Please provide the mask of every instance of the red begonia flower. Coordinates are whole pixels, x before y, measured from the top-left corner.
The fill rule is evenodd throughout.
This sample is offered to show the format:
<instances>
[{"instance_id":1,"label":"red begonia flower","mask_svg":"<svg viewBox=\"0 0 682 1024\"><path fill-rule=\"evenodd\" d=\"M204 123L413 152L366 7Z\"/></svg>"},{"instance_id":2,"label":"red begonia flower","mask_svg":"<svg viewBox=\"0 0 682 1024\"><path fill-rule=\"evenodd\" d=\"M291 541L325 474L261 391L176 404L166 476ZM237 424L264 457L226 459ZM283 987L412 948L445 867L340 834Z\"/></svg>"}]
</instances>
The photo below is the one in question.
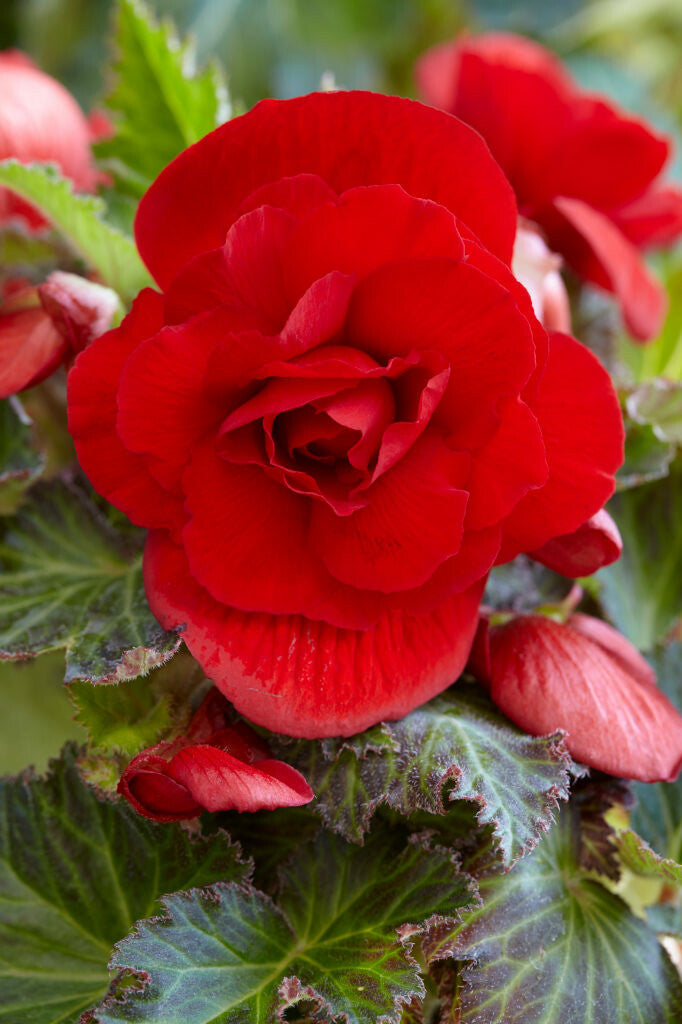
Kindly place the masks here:
<instances>
[{"instance_id":1,"label":"red begonia flower","mask_svg":"<svg viewBox=\"0 0 682 1024\"><path fill-rule=\"evenodd\" d=\"M512 721L531 734L543 735L564 729L568 749L577 760L612 775L649 782L674 780L682 767L682 717L656 685L654 671L624 636L602 621L582 614L573 614L564 625L539 615L520 615L503 624L491 626L482 618L470 666L475 675L490 688L491 698Z\"/></svg>"},{"instance_id":2,"label":"red begonia flower","mask_svg":"<svg viewBox=\"0 0 682 1024\"><path fill-rule=\"evenodd\" d=\"M541 226L549 244L584 279L618 296L626 325L635 338L645 340L658 334L665 312L665 292L648 270L639 250L672 243L682 234L682 190L661 183L659 176L670 154L669 142L646 123L621 111L604 98L581 90L555 56L534 42L509 34L490 33L441 44L423 56L416 67L422 93L428 101L457 115L482 133L516 191L520 214Z\"/></svg>"},{"instance_id":3,"label":"red begonia flower","mask_svg":"<svg viewBox=\"0 0 682 1024\"><path fill-rule=\"evenodd\" d=\"M287 806L299 806L310 802L314 795L302 775L286 763L272 759L266 743L244 723L230 723L224 698L213 689L207 696L190 724L186 735L143 751L130 762L120 780L118 790L140 814L158 821L168 822L192 818L207 810L212 812L233 810L248 812Z\"/></svg>"},{"instance_id":4,"label":"red begonia flower","mask_svg":"<svg viewBox=\"0 0 682 1024\"><path fill-rule=\"evenodd\" d=\"M61 271L53 271L42 285L16 290L0 307L0 398L4 398L37 384L49 376L56 368L72 359L96 337L106 331L119 305L118 297L112 290L77 275Z\"/></svg>"},{"instance_id":5,"label":"red begonia flower","mask_svg":"<svg viewBox=\"0 0 682 1024\"><path fill-rule=\"evenodd\" d=\"M90 144L93 132L88 120L74 99L58 81L44 73L23 53L14 50L0 51L0 159L15 158L25 163L55 163L65 177L70 178L78 191L94 191L98 178L92 159ZM47 223L42 215L22 199L3 188L0 192L0 224L19 217L30 229L43 228Z\"/></svg>"},{"instance_id":6,"label":"red begonia flower","mask_svg":"<svg viewBox=\"0 0 682 1024\"><path fill-rule=\"evenodd\" d=\"M490 566L578 529L611 495L623 444L621 414L609 377L590 352L566 335L546 332L533 314L530 298L509 269L517 220L512 191L478 135L455 118L411 101L363 93L327 93L286 101L265 101L186 150L164 171L142 200L136 226L138 246L164 293L144 290L121 327L99 339L79 357L69 379L69 421L81 464L95 487L135 522L149 528L144 567L149 605L164 626L178 630L209 676L245 716L276 731L311 737L356 732L384 718L398 718L451 684L464 666L476 627L478 604Z\"/></svg>"}]
</instances>

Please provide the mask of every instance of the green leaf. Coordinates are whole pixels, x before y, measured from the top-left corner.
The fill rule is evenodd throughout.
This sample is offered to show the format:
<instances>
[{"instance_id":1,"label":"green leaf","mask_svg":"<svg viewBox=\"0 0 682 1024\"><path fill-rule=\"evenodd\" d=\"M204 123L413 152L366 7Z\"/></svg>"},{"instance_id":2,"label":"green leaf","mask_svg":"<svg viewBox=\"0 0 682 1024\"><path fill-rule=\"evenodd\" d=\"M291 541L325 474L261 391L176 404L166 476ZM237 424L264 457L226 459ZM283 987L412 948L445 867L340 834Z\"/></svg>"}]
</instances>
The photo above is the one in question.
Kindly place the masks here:
<instances>
[{"instance_id":1,"label":"green leaf","mask_svg":"<svg viewBox=\"0 0 682 1024\"><path fill-rule=\"evenodd\" d=\"M98 144L98 155L111 161L111 167L127 191L139 197L159 173L178 153L214 129L230 116L227 93L220 67L214 62L197 75L192 44L178 41L172 22L157 24L144 4L136 0L120 0L117 12L115 43L117 58L114 68L114 86L105 102L113 113L116 126L115 136Z\"/></svg>"},{"instance_id":2,"label":"green leaf","mask_svg":"<svg viewBox=\"0 0 682 1024\"><path fill-rule=\"evenodd\" d=\"M673 1024L682 1016L682 981L648 924L633 915L623 901L592 878L581 868L580 809L573 800L561 813L559 821L531 855L505 874L493 867L479 878L482 905L468 914L452 931L442 928L427 939L424 952L431 961L451 957L463 963L457 1007L452 1019L467 1024L509 1024L511 1020L544 1024Z\"/></svg>"},{"instance_id":3,"label":"green leaf","mask_svg":"<svg viewBox=\"0 0 682 1024\"><path fill-rule=\"evenodd\" d=\"M676 449L673 443L661 441L655 434L651 425L640 425L626 420L625 461L616 474L616 490L625 490L666 477L670 471L670 466L675 456Z\"/></svg>"},{"instance_id":4,"label":"green leaf","mask_svg":"<svg viewBox=\"0 0 682 1024\"><path fill-rule=\"evenodd\" d=\"M628 413L635 422L652 426L655 435L660 441L682 444L682 383L668 380L664 378L656 378L641 385L629 395L626 403Z\"/></svg>"},{"instance_id":5,"label":"green leaf","mask_svg":"<svg viewBox=\"0 0 682 1024\"><path fill-rule=\"evenodd\" d=\"M483 603L495 609L505 611L513 611L519 614L533 612L541 606L560 603L570 591L571 583L567 578L548 569L525 555L521 555L505 565L494 567L489 576L484 595Z\"/></svg>"},{"instance_id":6,"label":"green leaf","mask_svg":"<svg viewBox=\"0 0 682 1024\"><path fill-rule=\"evenodd\" d=\"M35 448L32 441L31 422L17 398L0 400L0 514L11 510L24 489L32 484L42 472L45 465L44 455Z\"/></svg>"},{"instance_id":7,"label":"green leaf","mask_svg":"<svg viewBox=\"0 0 682 1024\"><path fill-rule=\"evenodd\" d=\"M138 816L126 803L101 801L81 782L75 763L75 748L67 748L63 760L54 763L47 778L26 777L0 782L0 982L0 1024L75 1024L80 1014L106 995L108 984L107 961L112 945L126 934L134 921L155 912L159 895L220 880L241 881L247 876L249 865L238 860L239 848L230 845L225 834L194 842L179 825L159 825Z\"/></svg>"},{"instance_id":8,"label":"green leaf","mask_svg":"<svg viewBox=\"0 0 682 1024\"><path fill-rule=\"evenodd\" d=\"M645 877L656 878L676 886L682 886L682 865L670 859L659 857L641 837L631 830L627 829L617 834L614 841L622 864L635 874Z\"/></svg>"},{"instance_id":9,"label":"green leaf","mask_svg":"<svg viewBox=\"0 0 682 1024\"><path fill-rule=\"evenodd\" d=\"M88 682L77 681L71 684L71 694L78 711L74 719L88 729L91 744L105 751L120 751L131 757L143 748L155 744L163 730L169 728L172 722L171 699L169 695L158 696L152 689L147 678L140 678L113 686L92 685Z\"/></svg>"},{"instance_id":10,"label":"green leaf","mask_svg":"<svg viewBox=\"0 0 682 1024\"><path fill-rule=\"evenodd\" d=\"M117 292L125 303L129 303L143 286L153 283L142 263L132 239L101 219L106 207L99 197L74 194L71 182L61 176L52 166L40 164L25 165L14 159L0 161L0 184L10 188L40 210L89 267L97 271L103 282Z\"/></svg>"},{"instance_id":11,"label":"green leaf","mask_svg":"<svg viewBox=\"0 0 682 1024\"><path fill-rule=\"evenodd\" d=\"M448 853L412 843L404 846L391 832L380 831L360 849L324 832L314 843L302 847L282 873L282 887L276 902L251 887L217 884L205 891L174 895L164 900L167 917L140 922L132 935L117 945L110 966L150 976L145 992L130 995L121 1006L111 1000L93 1013L99 1024L141 1020L148 1024L264 1024L276 1021L278 1005L291 1008L303 1002L322 1008L331 1017L342 1016L346 1024L400 1021L401 1005L424 991L417 964L409 954L409 944L428 921L449 924L472 899L469 881L458 873Z\"/></svg>"},{"instance_id":12,"label":"green leaf","mask_svg":"<svg viewBox=\"0 0 682 1024\"><path fill-rule=\"evenodd\" d=\"M7 520L0 548L0 657L22 658L65 646L66 650L66 680L85 679L102 683L137 677L169 659L179 647L177 638L165 632L154 619L147 605L142 578L139 532L128 527L117 529L76 484L66 480L36 485L14 519Z\"/></svg>"},{"instance_id":13,"label":"green leaf","mask_svg":"<svg viewBox=\"0 0 682 1024\"><path fill-rule=\"evenodd\" d=\"M379 736L374 728L363 753L363 735L354 738L351 749L342 744L335 757L318 742L281 743L278 755L302 771L316 794L314 806L327 826L352 840L360 842L377 807L383 803L406 816L419 809L443 815L451 800L469 800L477 804L479 824L492 823L504 863L512 863L535 845L540 835L550 827L558 800L567 798L570 760L559 737L532 738L511 724L497 711L481 688L460 681L454 687L398 722L384 723L382 733L392 740L392 748L375 750Z\"/></svg>"},{"instance_id":14,"label":"green leaf","mask_svg":"<svg viewBox=\"0 0 682 1024\"><path fill-rule=\"evenodd\" d=\"M609 504L609 510L618 524L625 545L620 560L597 573L602 585L601 599L606 612L618 629L641 650L650 650L665 636L682 614L682 597L680 585L682 574L682 469L673 466L669 477L616 495Z\"/></svg>"}]
</instances>

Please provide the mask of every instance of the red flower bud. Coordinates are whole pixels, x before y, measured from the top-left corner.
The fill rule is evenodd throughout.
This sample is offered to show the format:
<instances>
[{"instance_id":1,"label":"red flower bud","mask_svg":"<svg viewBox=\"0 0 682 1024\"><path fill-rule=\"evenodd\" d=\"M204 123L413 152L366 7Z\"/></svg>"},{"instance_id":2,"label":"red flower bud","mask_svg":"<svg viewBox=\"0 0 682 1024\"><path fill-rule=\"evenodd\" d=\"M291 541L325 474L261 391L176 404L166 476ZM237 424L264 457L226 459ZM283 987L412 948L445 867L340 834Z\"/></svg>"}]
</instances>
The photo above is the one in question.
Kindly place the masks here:
<instances>
[{"instance_id":1,"label":"red flower bud","mask_svg":"<svg viewBox=\"0 0 682 1024\"><path fill-rule=\"evenodd\" d=\"M654 671L630 643L605 622L577 613L564 625L539 615L519 616L501 625L480 628L475 647L476 655L469 668L490 687L491 698L510 719L532 735L545 735L560 729L565 730L568 749L577 760L609 774L648 782L674 780L682 766L682 717L656 685Z\"/></svg>"},{"instance_id":2,"label":"red flower bud","mask_svg":"<svg viewBox=\"0 0 682 1024\"><path fill-rule=\"evenodd\" d=\"M551 540L540 548L530 553L532 558L558 573L572 578L590 575L599 569L617 560L622 552L622 541L617 525L606 510L602 509L589 519L574 532Z\"/></svg>"},{"instance_id":3,"label":"red flower bud","mask_svg":"<svg viewBox=\"0 0 682 1024\"><path fill-rule=\"evenodd\" d=\"M119 304L117 294L108 288L71 273L55 271L37 288L30 287L17 291L0 308L0 398L7 397L41 382L60 365L68 361L108 328Z\"/></svg>"},{"instance_id":4,"label":"red flower bud","mask_svg":"<svg viewBox=\"0 0 682 1024\"><path fill-rule=\"evenodd\" d=\"M128 765L119 782L118 790L140 814L158 821L175 821L195 817L205 809L211 812L233 810L250 812L287 806L299 806L309 802L314 794L300 773L285 763L271 758L267 744L245 723L230 724L227 719L227 703L216 690L211 690L191 722L186 735L174 741L159 744L140 753Z\"/></svg>"},{"instance_id":5,"label":"red flower bud","mask_svg":"<svg viewBox=\"0 0 682 1024\"><path fill-rule=\"evenodd\" d=\"M25 55L17 51L5 51L0 54L0 159L14 157L23 162L48 162L57 164L62 174L71 179L79 191L93 191L97 182L97 173L93 165L90 147L92 131L87 119L74 99L60 83L44 73ZM44 227L46 223L42 215L27 203L7 190L0 189L0 223L19 217L32 229Z\"/></svg>"}]
</instances>

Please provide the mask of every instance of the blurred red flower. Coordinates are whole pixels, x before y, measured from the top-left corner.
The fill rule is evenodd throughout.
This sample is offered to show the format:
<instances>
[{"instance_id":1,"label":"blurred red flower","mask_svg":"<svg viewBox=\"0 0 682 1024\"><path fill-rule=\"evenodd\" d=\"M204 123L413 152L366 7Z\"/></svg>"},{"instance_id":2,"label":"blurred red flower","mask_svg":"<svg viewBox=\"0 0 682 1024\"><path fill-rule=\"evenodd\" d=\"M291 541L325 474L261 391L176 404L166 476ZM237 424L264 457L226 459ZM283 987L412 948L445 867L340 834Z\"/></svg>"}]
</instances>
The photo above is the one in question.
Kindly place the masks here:
<instances>
[{"instance_id":1,"label":"blurred red flower","mask_svg":"<svg viewBox=\"0 0 682 1024\"><path fill-rule=\"evenodd\" d=\"M96 488L137 523L151 528L144 557L149 605L165 627L178 630L206 672L244 715L276 731L307 736L351 734L382 719L400 717L450 684L461 673L475 632L479 600L490 566L577 531L611 496L624 442L619 406L607 373L587 349L566 335L544 330L509 266L517 223L513 193L478 134L454 118L410 101L364 93L327 93L286 101L265 101L186 150L163 172L142 200L135 225L139 249L164 293L142 291L125 323L83 351L69 377L70 427L81 463ZM602 548L591 569L605 563Z\"/></svg>"},{"instance_id":2,"label":"blurred red flower","mask_svg":"<svg viewBox=\"0 0 682 1024\"><path fill-rule=\"evenodd\" d=\"M584 279L618 296L626 325L636 339L649 339L659 332L665 312L665 293L648 269L638 250L670 244L682 234L682 191L661 181L660 175L670 154L670 143L645 122L626 114L604 98L581 90L557 58L535 42L514 35L489 33L439 45L421 57L415 72L423 95L429 102L451 112L480 131L514 187L521 215L541 226L548 243Z\"/></svg>"},{"instance_id":3,"label":"blurred red flower","mask_svg":"<svg viewBox=\"0 0 682 1024\"><path fill-rule=\"evenodd\" d=\"M71 179L78 191L93 191L98 181L98 175L92 160L91 141L108 130L108 121L98 114L91 123L81 110L76 101L60 83L42 71L23 53L14 50L0 51L0 159L15 158L24 163L55 163L63 175ZM43 228L47 223L43 216L24 200L3 188L0 192L0 224L18 218L31 229Z\"/></svg>"},{"instance_id":4,"label":"blurred red flower","mask_svg":"<svg viewBox=\"0 0 682 1024\"><path fill-rule=\"evenodd\" d=\"M495 626L482 618L469 667L489 687L492 699L509 718L530 734L543 735L565 729L568 749L577 760L612 775L649 782L674 780L682 767L682 717L656 685L655 673L634 647L620 633L602 621L577 612L563 624L540 615L522 615Z\"/></svg>"},{"instance_id":5,"label":"blurred red flower","mask_svg":"<svg viewBox=\"0 0 682 1024\"><path fill-rule=\"evenodd\" d=\"M272 758L266 743L243 722L230 723L227 701L214 689L209 692L190 723L187 734L173 741L161 743L140 753L129 763L120 780L118 790L140 814L158 821L169 822L197 817L204 809L212 812L233 810L248 812L287 806L299 806L310 802L314 794L300 773L285 763Z\"/></svg>"}]
</instances>

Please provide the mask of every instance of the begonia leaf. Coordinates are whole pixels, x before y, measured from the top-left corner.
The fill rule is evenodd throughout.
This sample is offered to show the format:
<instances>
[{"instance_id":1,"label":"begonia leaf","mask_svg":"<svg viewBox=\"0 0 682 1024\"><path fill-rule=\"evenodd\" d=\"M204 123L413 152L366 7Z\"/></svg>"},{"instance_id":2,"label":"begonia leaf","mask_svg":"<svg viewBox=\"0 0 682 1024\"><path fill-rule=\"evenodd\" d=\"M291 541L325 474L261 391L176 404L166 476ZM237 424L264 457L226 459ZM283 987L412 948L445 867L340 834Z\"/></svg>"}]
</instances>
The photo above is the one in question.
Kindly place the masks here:
<instances>
[{"instance_id":1,"label":"begonia leaf","mask_svg":"<svg viewBox=\"0 0 682 1024\"><path fill-rule=\"evenodd\" d=\"M23 164L14 159L0 161L0 185L8 187L39 209L88 266L97 272L103 282L117 292L124 302L130 302L140 289L149 283L149 277L142 263L132 239L102 219L106 206L101 198L87 195L75 195L70 181L60 176L52 166L39 164Z\"/></svg>"},{"instance_id":2,"label":"begonia leaf","mask_svg":"<svg viewBox=\"0 0 682 1024\"><path fill-rule=\"evenodd\" d=\"M170 726L172 721L170 696L154 694L147 677L120 683L116 686L95 686L85 681L75 681L70 688L72 698L77 709L76 720L88 729L90 742L103 750L119 750L131 757L144 747L155 745L162 732Z\"/></svg>"},{"instance_id":3,"label":"begonia leaf","mask_svg":"<svg viewBox=\"0 0 682 1024\"><path fill-rule=\"evenodd\" d=\"M32 483L42 473L45 463L44 455L32 444L31 420L24 411L17 398L0 400L0 514L10 510L13 504L24 489Z\"/></svg>"},{"instance_id":4,"label":"begonia leaf","mask_svg":"<svg viewBox=\"0 0 682 1024\"><path fill-rule=\"evenodd\" d=\"M494 567L490 574L482 603L498 610L525 613L534 611L540 606L561 602L570 590L571 582L565 577L547 568L525 555L519 555L516 559L503 565Z\"/></svg>"},{"instance_id":5,"label":"begonia leaf","mask_svg":"<svg viewBox=\"0 0 682 1024\"><path fill-rule=\"evenodd\" d=\"M674 1024L682 1012L682 982L668 956L647 923L634 916L623 901L588 874L580 862L580 808L573 801L561 811L559 822L541 841L536 850L507 873L500 873L495 864L478 878L483 903L450 932L443 928L426 940L427 959L448 962L451 957L462 964L451 1019L468 1024L509 1024L509 1020L547 1024L635 1024L645 1021Z\"/></svg>"},{"instance_id":6,"label":"begonia leaf","mask_svg":"<svg viewBox=\"0 0 682 1024\"><path fill-rule=\"evenodd\" d=\"M627 421L626 426L625 461L616 476L617 490L625 490L666 477L670 471L670 466L675 456L675 444L658 439L650 425L641 425Z\"/></svg>"},{"instance_id":7,"label":"begonia leaf","mask_svg":"<svg viewBox=\"0 0 682 1024\"><path fill-rule=\"evenodd\" d=\"M138 1020L149 1024L237 1024L240 1020L255 1024L277 1021L278 1007L313 1006L323 1011L322 1020L341 1018L348 1024L363 1024L368 1021L399 1022L403 1004L425 993L418 966L409 950L425 923L451 922L475 899L468 879L458 873L449 853L403 842L382 829L361 849L327 833L299 849L281 873L282 887L275 901L252 887L221 884L164 899L165 916L139 922L132 935L117 945L110 966L148 976L145 991L130 993L122 1002L108 1001L95 1011L92 1019L100 1024Z\"/></svg>"},{"instance_id":8,"label":"begonia leaf","mask_svg":"<svg viewBox=\"0 0 682 1024\"><path fill-rule=\"evenodd\" d=\"M493 823L501 856L508 865L533 848L541 834L551 825L558 800L567 798L570 761L559 736L536 738L522 732L500 715L481 688L462 682L399 721L383 724L384 733L394 742L394 748L376 750L377 730L369 730L371 739L363 750L361 736L354 739L353 748L342 746L336 757L325 755L323 744L306 741L280 745L278 755L302 771L317 796L312 806L321 815L326 826L354 841L360 841L376 808L383 803L406 816L418 809L444 815L450 800L467 800L476 803L479 824Z\"/></svg>"},{"instance_id":9,"label":"begonia leaf","mask_svg":"<svg viewBox=\"0 0 682 1024\"><path fill-rule=\"evenodd\" d=\"M0 546L2 581L0 587L0 657L23 658L57 648L66 647L66 680L81 679L100 682L133 678L166 661L176 652L180 642L160 627L147 607L142 579L139 531L117 526L93 504L79 486L65 479L35 486L15 518L7 520Z\"/></svg>"},{"instance_id":10,"label":"begonia leaf","mask_svg":"<svg viewBox=\"0 0 682 1024\"><path fill-rule=\"evenodd\" d=\"M115 134L98 145L97 154L108 162L125 191L139 197L164 167L181 151L215 128L229 116L227 93L221 70L215 61L198 73L192 43L178 40L172 22L157 24L146 6L138 0L120 0L116 14L114 85L105 102L115 121Z\"/></svg>"},{"instance_id":11,"label":"begonia leaf","mask_svg":"<svg viewBox=\"0 0 682 1024\"><path fill-rule=\"evenodd\" d=\"M628 412L637 423L651 425L655 435L660 441L682 444L682 382L668 380L664 378L656 378L642 384L629 395L626 404Z\"/></svg>"},{"instance_id":12,"label":"begonia leaf","mask_svg":"<svg viewBox=\"0 0 682 1024\"><path fill-rule=\"evenodd\" d=\"M158 910L157 899L164 893L221 880L242 881L248 874L250 865L239 860L239 848L230 844L224 833L205 840L193 840L177 825L160 826L139 816L123 801L102 801L81 781L75 763L75 748L67 747L61 760L53 762L49 774L43 779L30 774L0 782L0 955L0 1023L13 1024L76 1024L80 1015L106 994L108 985L107 961L112 945L126 934L134 921Z\"/></svg>"},{"instance_id":13,"label":"begonia leaf","mask_svg":"<svg viewBox=\"0 0 682 1024\"><path fill-rule=\"evenodd\" d=\"M606 612L616 627L640 650L649 651L668 633L682 613L679 581L682 574L682 471L673 467L668 478L617 494L609 504L609 509L619 528L623 541L623 552L619 560L599 572L597 578L602 584L601 599Z\"/></svg>"}]
</instances>

